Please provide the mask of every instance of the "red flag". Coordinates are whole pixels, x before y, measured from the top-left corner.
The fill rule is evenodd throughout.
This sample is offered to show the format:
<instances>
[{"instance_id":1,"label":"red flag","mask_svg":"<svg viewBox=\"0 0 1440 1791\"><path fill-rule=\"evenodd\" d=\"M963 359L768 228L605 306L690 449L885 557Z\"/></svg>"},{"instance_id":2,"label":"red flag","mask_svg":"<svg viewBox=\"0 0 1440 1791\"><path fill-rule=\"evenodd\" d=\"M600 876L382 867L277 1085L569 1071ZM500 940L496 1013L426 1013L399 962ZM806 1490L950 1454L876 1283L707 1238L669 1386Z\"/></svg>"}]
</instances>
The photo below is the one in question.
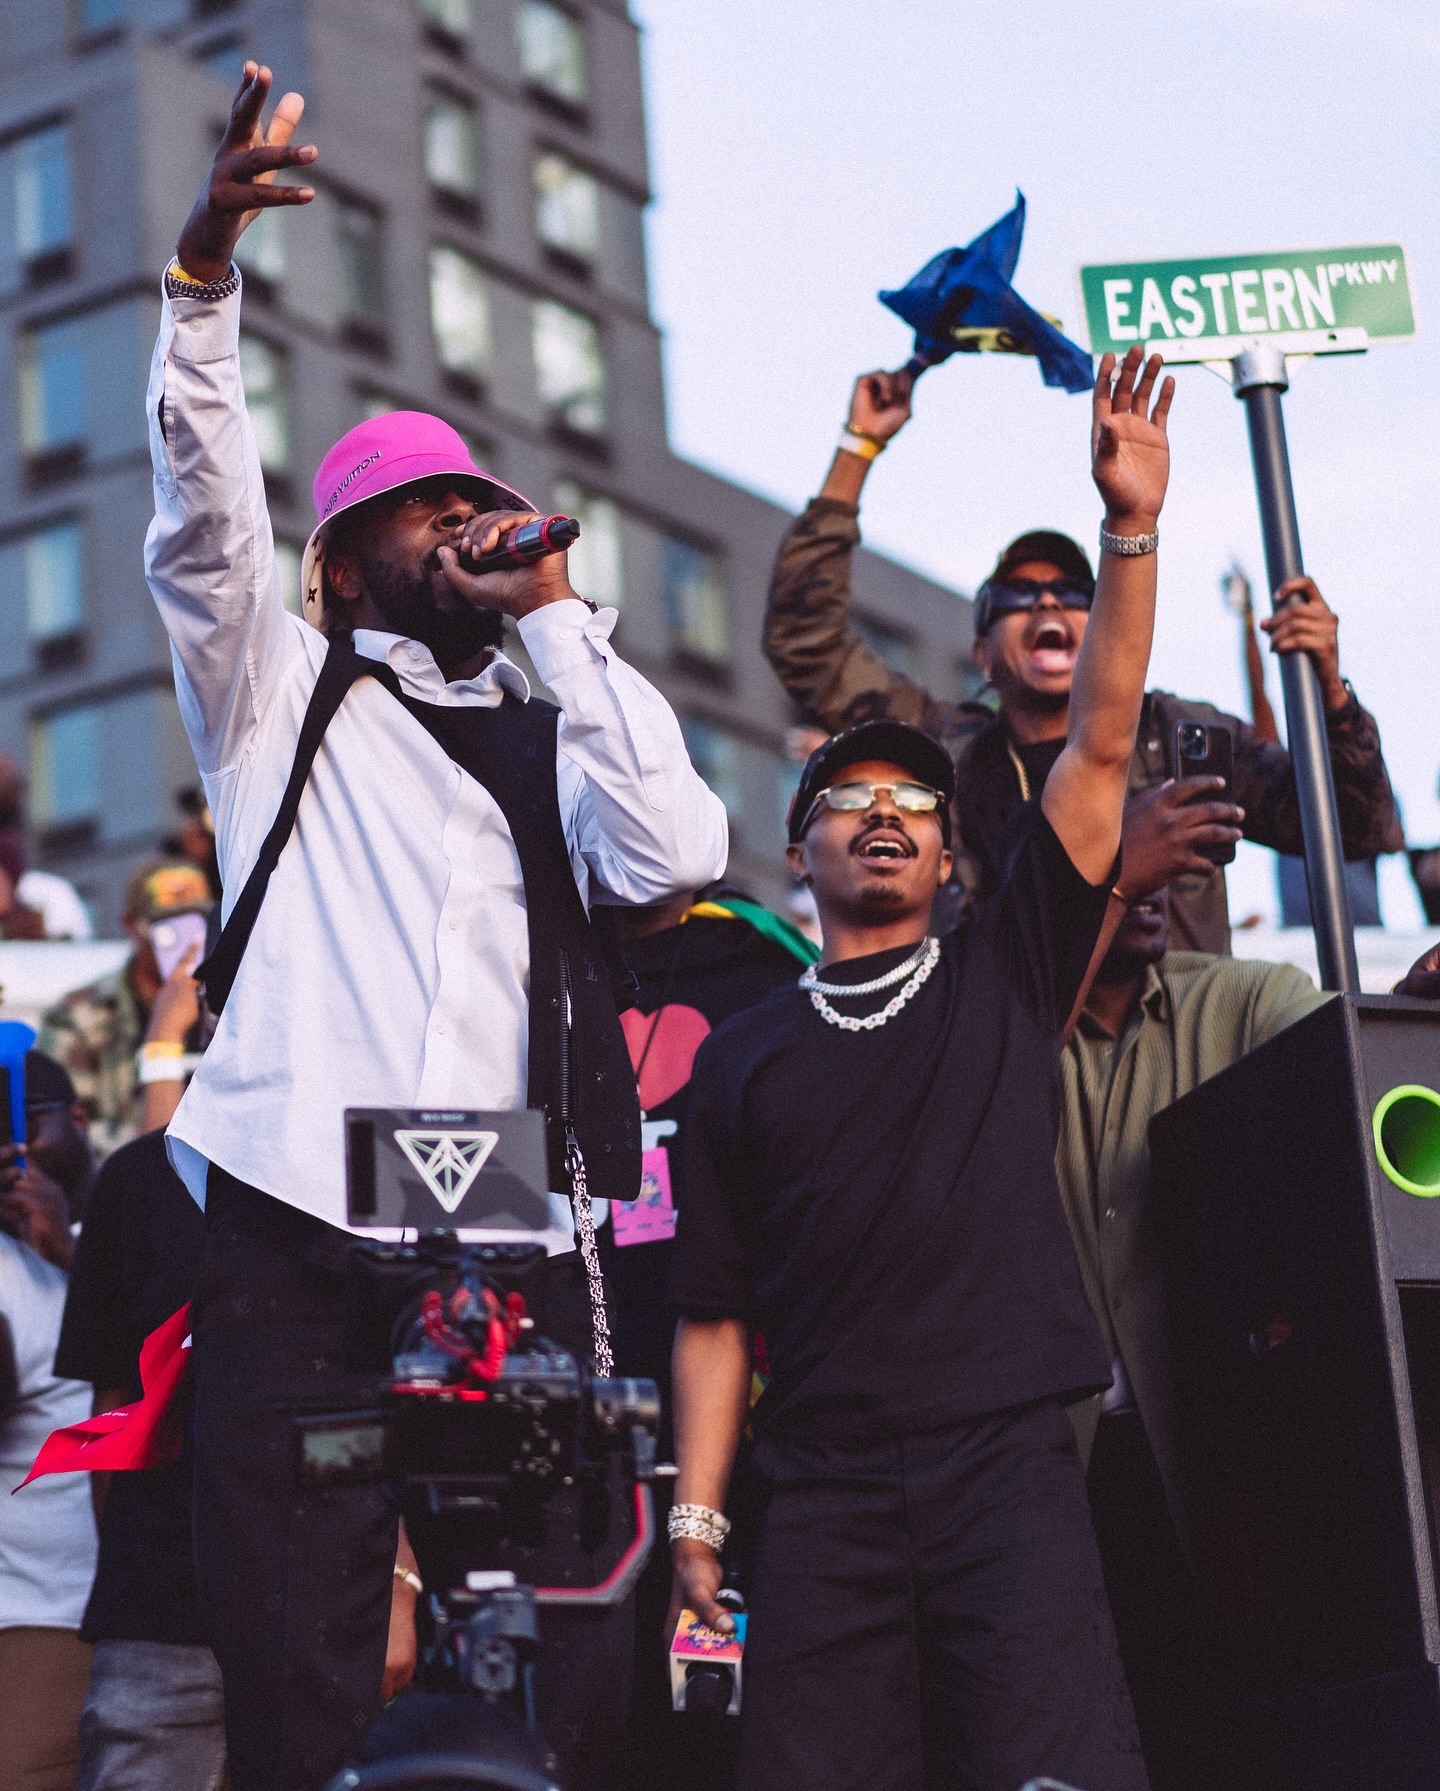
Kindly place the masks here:
<instances>
[{"instance_id":1,"label":"red flag","mask_svg":"<svg viewBox=\"0 0 1440 1791\"><path fill-rule=\"evenodd\" d=\"M181 1445L181 1429L176 1397L189 1364L190 1306L188 1302L147 1337L141 1347L139 1363L143 1394L138 1403L105 1412L81 1423L58 1429L47 1438L22 1486L43 1475L59 1472L144 1469L179 1457Z\"/></svg>"}]
</instances>

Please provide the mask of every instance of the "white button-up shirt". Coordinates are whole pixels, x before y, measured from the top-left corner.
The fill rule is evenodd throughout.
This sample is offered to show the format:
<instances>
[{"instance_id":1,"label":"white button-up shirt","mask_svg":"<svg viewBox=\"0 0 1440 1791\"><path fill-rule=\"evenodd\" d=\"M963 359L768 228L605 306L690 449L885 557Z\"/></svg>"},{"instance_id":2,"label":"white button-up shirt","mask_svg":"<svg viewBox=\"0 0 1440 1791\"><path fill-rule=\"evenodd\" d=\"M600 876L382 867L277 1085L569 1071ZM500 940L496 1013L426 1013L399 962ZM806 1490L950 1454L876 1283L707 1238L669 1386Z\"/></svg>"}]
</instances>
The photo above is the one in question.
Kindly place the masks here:
<instances>
[{"instance_id":1,"label":"white button-up shirt","mask_svg":"<svg viewBox=\"0 0 1440 1791\"><path fill-rule=\"evenodd\" d=\"M497 803L375 679L353 686L330 725L214 1039L169 1129L173 1161L202 1205L206 1162L338 1227L345 1223L343 1112L349 1106L509 1109L526 1101L529 961L525 895L517 849ZM259 459L243 400L237 349L239 295L218 303L167 299L147 395L156 510L146 543L146 576L171 639L179 703L213 814L227 909L239 895L279 807L327 641L281 604ZM655 903L721 875L728 851L724 808L691 768L678 724L666 701L608 645L617 614L566 599L523 617L518 629L539 674L561 704L557 767L561 813L577 884L586 902ZM407 694L429 703L498 706L505 691L529 700L525 675L499 653L476 679L447 684L425 645L390 634L357 630L356 651L389 663Z\"/></svg>"}]
</instances>

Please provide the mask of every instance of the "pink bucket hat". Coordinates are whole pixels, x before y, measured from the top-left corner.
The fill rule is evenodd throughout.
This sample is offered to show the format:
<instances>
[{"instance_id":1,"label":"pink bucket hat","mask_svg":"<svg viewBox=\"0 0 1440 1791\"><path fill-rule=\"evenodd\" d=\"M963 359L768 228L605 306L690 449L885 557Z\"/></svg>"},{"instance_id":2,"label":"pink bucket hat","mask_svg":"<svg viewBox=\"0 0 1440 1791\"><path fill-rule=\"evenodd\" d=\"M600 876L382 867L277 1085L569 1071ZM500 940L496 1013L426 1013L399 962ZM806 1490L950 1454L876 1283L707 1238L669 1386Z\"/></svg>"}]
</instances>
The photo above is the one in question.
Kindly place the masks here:
<instances>
[{"instance_id":1,"label":"pink bucket hat","mask_svg":"<svg viewBox=\"0 0 1440 1791\"><path fill-rule=\"evenodd\" d=\"M485 507L532 510L529 500L474 464L462 436L436 416L412 411L394 411L352 427L326 454L316 474L312 490L318 523L306 546L302 562L301 583L304 618L319 629L324 625L324 553L329 524L341 513L386 492L411 483L445 475L486 486Z\"/></svg>"}]
</instances>

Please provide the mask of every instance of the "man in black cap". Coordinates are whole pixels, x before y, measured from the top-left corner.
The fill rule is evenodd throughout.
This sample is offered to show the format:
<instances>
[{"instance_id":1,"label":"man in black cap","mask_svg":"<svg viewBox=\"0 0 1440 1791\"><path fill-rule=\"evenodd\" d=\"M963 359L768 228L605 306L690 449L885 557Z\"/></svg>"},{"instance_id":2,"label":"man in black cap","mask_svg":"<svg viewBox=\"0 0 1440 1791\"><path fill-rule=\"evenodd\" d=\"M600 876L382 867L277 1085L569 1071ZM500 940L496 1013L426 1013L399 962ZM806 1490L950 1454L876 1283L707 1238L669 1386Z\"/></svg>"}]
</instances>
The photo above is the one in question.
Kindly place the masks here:
<instances>
[{"instance_id":1,"label":"man in black cap","mask_svg":"<svg viewBox=\"0 0 1440 1791\"><path fill-rule=\"evenodd\" d=\"M677 1490L668 1525L676 1562L673 1604L724 1630L731 1622L717 1603L730 1476L747 1410L754 1332L764 1337L771 1379L751 1418L766 1502L751 1579L739 1779L750 1791L919 1791L922 1786L1008 1791L1041 1774L1108 1791L1142 1791L1146 1781L1114 1638L1067 1403L1109 1382L1109 1365L1085 1297L1054 1178L1056 1067L1062 1031L1093 956L1112 886L1153 620L1158 514L1168 474L1168 379L1150 409L1160 365L1132 352L1113 387L1114 357L1103 359L1095 391L1094 476L1107 505L1100 578L1076 675L1068 742L1019 827L996 893L942 940L926 935L932 899L949 876L954 767L942 746L907 724L876 720L838 734L808 760L789 814L789 865L812 886L825 938L822 961L787 989L717 1027L696 1057L673 1299L681 1315L674 1355Z\"/></svg>"},{"instance_id":2,"label":"man in black cap","mask_svg":"<svg viewBox=\"0 0 1440 1791\"><path fill-rule=\"evenodd\" d=\"M786 534L772 577L764 635L766 654L791 695L814 720L831 732L879 715L910 722L945 744L956 764L957 875L971 900L995 889L1016 812L1039 793L1065 741L1072 680L1096 583L1087 556L1071 538L1049 529L1024 533L1007 547L975 598L973 656L999 703L951 703L914 684L865 643L851 616L851 575L861 490L871 463L910 417L910 377L905 372L864 374L856 383L845 428L823 488ZM1229 953L1225 879L1201 852L1243 836L1287 855L1303 851L1298 801L1288 753L1239 718L1202 703L1151 690L1145 697L1130 777L1124 852L1133 867L1142 853L1174 858L1178 842L1186 872L1171 885L1171 926L1177 949ZM1296 578L1275 592L1276 613L1262 623L1275 652L1309 651L1320 676L1344 849L1351 860L1402 849L1403 836L1374 721L1339 674L1338 621L1309 578ZM1181 719L1221 727L1231 735L1234 771L1228 793L1215 780L1191 779L1175 786L1174 730Z\"/></svg>"}]
</instances>

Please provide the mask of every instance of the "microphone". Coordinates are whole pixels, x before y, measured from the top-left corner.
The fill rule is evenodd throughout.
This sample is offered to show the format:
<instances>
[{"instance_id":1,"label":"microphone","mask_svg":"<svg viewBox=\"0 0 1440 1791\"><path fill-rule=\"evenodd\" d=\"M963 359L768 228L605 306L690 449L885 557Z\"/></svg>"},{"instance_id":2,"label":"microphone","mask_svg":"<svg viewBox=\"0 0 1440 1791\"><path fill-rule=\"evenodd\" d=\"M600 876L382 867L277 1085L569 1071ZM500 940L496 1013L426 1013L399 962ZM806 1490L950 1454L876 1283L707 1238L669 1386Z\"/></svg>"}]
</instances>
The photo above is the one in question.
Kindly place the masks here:
<instances>
[{"instance_id":1,"label":"microphone","mask_svg":"<svg viewBox=\"0 0 1440 1791\"><path fill-rule=\"evenodd\" d=\"M546 518L533 520L506 531L494 551L475 558L462 554L458 557L461 568L471 574L513 569L566 550L580 536L580 524L576 519L562 515L553 515Z\"/></svg>"}]
</instances>

